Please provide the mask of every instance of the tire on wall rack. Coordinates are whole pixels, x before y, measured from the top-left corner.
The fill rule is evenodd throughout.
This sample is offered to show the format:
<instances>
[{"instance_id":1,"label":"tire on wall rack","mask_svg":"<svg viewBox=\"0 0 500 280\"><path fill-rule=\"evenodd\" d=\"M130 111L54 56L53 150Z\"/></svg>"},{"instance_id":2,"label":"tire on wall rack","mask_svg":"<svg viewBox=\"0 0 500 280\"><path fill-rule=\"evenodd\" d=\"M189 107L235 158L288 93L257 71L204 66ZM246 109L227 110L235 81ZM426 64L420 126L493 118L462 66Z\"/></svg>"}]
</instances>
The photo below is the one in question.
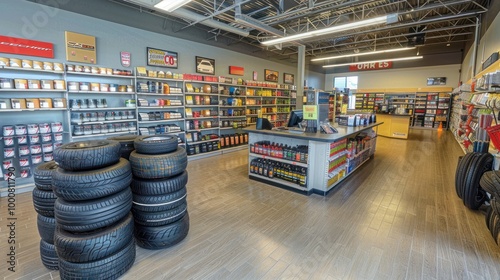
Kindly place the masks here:
<instances>
[{"instance_id":1,"label":"tire on wall rack","mask_svg":"<svg viewBox=\"0 0 500 280\"><path fill-rule=\"evenodd\" d=\"M177 136L169 135L153 135L149 136L143 136L137 137L134 141L134 146L137 152L141 154L164 154L173 152L177 150L178 146L178 140Z\"/></svg>"},{"instance_id":2,"label":"tire on wall rack","mask_svg":"<svg viewBox=\"0 0 500 280\"><path fill-rule=\"evenodd\" d=\"M80 171L78 172L68 171L58 168L53 175L53 189L55 194L62 199L69 201L77 201L95 199L107 196L121 191L126 188L128 188L132 179L131 167L129 162L125 159L121 158L118 163L99 169L88 171Z\"/></svg>"},{"instance_id":3,"label":"tire on wall rack","mask_svg":"<svg viewBox=\"0 0 500 280\"><path fill-rule=\"evenodd\" d=\"M118 141L120 144L120 154L122 158L129 159L129 156L132 151L135 150L134 145L134 141L138 136L134 134L129 134L131 135L126 135L111 137L110 137L106 139L111 140Z\"/></svg>"},{"instance_id":4,"label":"tire on wall rack","mask_svg":"<svg viewBox=\"0 0 500 280\"><path fill-rule=\"evenodd\" d=\"M145 212L160 212L169 210L177 207L186 202L187 192L186 188L183 188L175 192L163 195L144 196L142 195L133 194L133 202L132 209L133 209Z\"/></svg>"},{"instance_id":5,"label":"tire on wall rack","mask_svg":"<svg viewBox=\"0 0 500 280\"><path fill-rule=\"evenodd\" d=\"M476 210L481 206L484 202L488 198L486 193L481 187L479 183L481 178L485 172L491 170L493 162L493 156L489 153L484 153L479 156L474 158L471 162L467 171L463 186L463 199L464 203L469 209Z\"/></svg>"},{"instance_id":6,"label":"tire on wall rack","mask_svg":"<svg viewBox=\"0 0 500 280\"><path fill-rule=\"evenodd\" d=\"M66 231L77 232L86 232L95 230L104 227L109 226L117 222L127 215L131 209L132 203L132 193L129 187L120 192L103 198L87 201L68 202L60 198L57 199L55 205L55 216L57 225Z\"/></svg>"},{"instance_id":7,"label":"tire on wall rack","mask_svg":"<svg viewBox=\"0 0 500 280\"><path fill-rule=\"evenodd\" d=\"M133 193L141 195L160 195L175 192L185 187L188 181L188 173L189 172L185 171L179 175L168 178L164 178L156 179L149 180L136 177L133 178L130 186Z\"/></svg>"},{"instance_id":8,"label":"tire on wall rack","mask_svg":"<svg viewBox=\"0 0 500 280\"><path fill-rule=\"evenodd\" d=\"M114 164L118 162L120 157L120 143L112 140L90 140L88 141L83 141L64 144L53 152L54 159L58 164L60 168L70 171L82 171L102 168Z\"/></svg>"},{"instance_id":9,"label":"tire on wall rack","mask_svg":"<svg viewBox=\"0 0 500 280\"><path fill-rule=\"evenodd\" d=\"M55 233L54 242L58 256L67 261L76 263L89 262L105 258L114 254L130 243L133 238L133 230L134 226L133 221L132 214L129 213L126 217L114 224L107 227L83 234L69 232L57 227Z\"/></svg>"},{"instance_id":10,"label":"tire on wall rack","mask_svg":"<svg viewBox=\"0 0 500 280\"><path fill-rule=\"evenodd\" d=\"M456 192L459 198L463 198L463 182L465 178L467 169L468 169L470 162L473 158L477 156L477 153L467 153L467 154L459 158L455 176L455 186Z\"/></svg>"},{"instance_id":11,"label":"tire on wall rack","mask_svg":"<svg viewBox=\"0 0 500 280\"><path fill-rule=\"evenodd\" d=\"M137 210L133 208L132 211L134 218L135 223L142 226L161 226L176 222L177 220L181 219L187 210L187 203L185 202L180 205L174 208L165 211L159 212L146 212Z\"/></svg>"},{"instance_id":12,"label":"tire on wall rack","mask_svg":"<svg viewBox=\"0 0 500 280\"><path fill-rule=\"evenodd\" d=\"M179 220L173 223L164 226L152 227L136 225L134 232L138 246L147 249L162 249L170 247L178 243L184 239L187 235L189 230L189 215L187 211L184 216Z\"/></svg>"},{"instance_id":13,"label":"tire on wall rack","mask_svg":"<svg viewBox=\"0 0 500 280\"><path fill-rule=\"evenodd\" d=\"M41 239L50 244L54 244L54 237L56 226L56 222L54 217L48 217L38 214L37 217L37 228Z\"/></svg>"},{"instance_id":14,"label":"tire on wall rack","mask_svg":"<svg viewBox=\"0 0 500 280\"><path fill-rule=\"evenodd\" d=\"M35 185L38 189L47 191L51 191L52 189L52 173L56 170L58 166L55 161L51 161L40 164L35 168L33 177L34 179Z\"/></svg>"},{"instance_id":15,"label":"tire on wall rack","mask_svg":"<svg viewBox=\"0 0 500 280\"><path fill-rule=\"evenodd\" d=\"M61 258L59 262L61 280L62 279L116 279L123 275L128 270L131 268L135 260L136 252L134 238L123 248L114 254L103 259L91 262L79 263L68 262Z\"/></svg>"},{"instance_id":16,"label":"tire on wall rack","mask_svg":"<svg viewBox=\"0 0 500 280\"><path fill-rule=\"evenodd\" d=\"M56 252L55 247L54 245L47 242L43 240L40 240L40 255L42 263L45 267L51 270L58 270L59 268L59 259Z\"/></svg>"},{"instance_id":17,"label":"tire on wall rack","mask_svg":"<svg viewBox=\"0 0 500 280\"><path fill-rule=\"evenodd\" d=\"M33 203L35 211L39 214L48 217L54 217L54 207L57 196L51 191L47 191L41 190L35 187L32 192Z\"/></svg>"},{"instance_id":18,"label":"tire on wall rack","mask_svg":"<svg viewBox=\"0 0 500 280\"><path fill-rule=\"evenodd\" d=\"M178 147L176 151L166 154L153 155L141 154L136 151L133 151L130 156L130 162L134 176L146 179L155 179L171 177L183 173L187 166L187 155L185 149Z\"/></svg>"}]
</instances>

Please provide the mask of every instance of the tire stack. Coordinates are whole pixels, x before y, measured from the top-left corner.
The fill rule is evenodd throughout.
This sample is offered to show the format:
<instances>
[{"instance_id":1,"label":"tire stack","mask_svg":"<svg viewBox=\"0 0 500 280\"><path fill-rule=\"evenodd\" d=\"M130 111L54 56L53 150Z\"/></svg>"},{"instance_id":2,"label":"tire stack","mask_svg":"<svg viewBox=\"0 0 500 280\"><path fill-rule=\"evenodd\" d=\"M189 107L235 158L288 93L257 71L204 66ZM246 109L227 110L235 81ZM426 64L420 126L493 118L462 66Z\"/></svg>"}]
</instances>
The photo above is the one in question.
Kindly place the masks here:
<instances>
[{"instance_id":1,"label":"tire stack","mask_svg":"<svg viewBox=\"0 0 500 280\"><path fill-rule=\"evenodd\" d=\"M497 244L500 240L500 221L499 223L500 217L500 171L489 171L483 174L481 178L480 183L481 187L491 196L490 203L487 209L486 214L486 224L492 236Z\"/></svg>"},{"instance_id":2,"label":"tire stack","mask_svg":"<svg viewBox=\"0 0 500 280\"><path fill-rule=\"evenodd\" d=\"M181 241L186 237L189 230L189 218L186 199L186 186L188 179L187 168L187 155L185 149L178 146L177 136L156 136L143 136L136 138L134 142L135 150L130 155L130 162L132 167L133 177L131 187L133 194L133 202L132 211L135 222L134 234L138 245L143 248L150 249L165 249Z\"/></svg>"},{"instance_id":3,"label":"tire stack","mask_svg":"<svg viewBox=\"0 0 500 280\"><path fill-rule=\"evenodd\" d=\"M135 244L133 236L133 219L130 212L132 204L132 194L129 186L132 178L131 167L128 161L120 157L120 142L108 140L95 140L70 143L62 146L54 151L54 158L59 166L54 172L52 178L53 190L57 197L54 210L56 229L54 235L54 244L59 260L60 275L62 279L116 279L127 271L133 264L135 260Z\"/></svg>"},{"instance_id":4,"label":"tire stack","mask_svg":"<svg viewBox=\"0 0 500 280\"><path fill-rule=\"evenodd\" d=\"M131 152L135 150L134 145L134 141L137 137L137 135L133 134L129 134L131 135L126 135L111 137L107 139L117 141L120 143L120 156L128 160Z\"/></svg>"},{"instance_id":5,"label":"tire stack","mask_svg":"<svg viewBox=\"0 0 500 280\"><path fill-rule=\"evenodd\" d=\"M468 153L464 156L460 158L457 167L455 178L455 186L457 195L463 200L465 206L472 210L476 210L480 208L488 198L485 190L481 187L480 182L481 178L485 172L492 170L493 160L493 156L489 153L484 153L474 152L472 153Z\"/></svg>"},{"instance_id":6,"label":"tire stack","mask_svg":"<svg viewBox=\"0 0 500 280\"><path fill-rule=\"evenodd\" d=\"M53 270L59 270L59 263L54 244L54 234L56 226L54 215L54 205L57 197L52 190L52 175L57 166L57 165L53 160L39 165L35 169L34 176L35 187L32 193L34 208L37 213L37 226L39 234L41 238L40 243L40 254L43 265L47 268Z\"/></svg>"}]
</instances>

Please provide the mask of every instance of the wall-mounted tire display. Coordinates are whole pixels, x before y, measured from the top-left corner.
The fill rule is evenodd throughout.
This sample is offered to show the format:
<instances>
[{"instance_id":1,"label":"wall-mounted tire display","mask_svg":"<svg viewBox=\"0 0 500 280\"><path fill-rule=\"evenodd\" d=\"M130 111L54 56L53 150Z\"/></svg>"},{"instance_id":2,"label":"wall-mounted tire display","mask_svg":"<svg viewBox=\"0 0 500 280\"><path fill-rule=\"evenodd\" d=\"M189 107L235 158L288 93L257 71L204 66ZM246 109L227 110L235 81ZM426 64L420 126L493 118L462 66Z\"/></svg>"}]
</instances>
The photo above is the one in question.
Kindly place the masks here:
<instances>
[{"instance_id":1,"label":"wall-mounted tire display","mask_svg":"<svg viewBox=\"0 0 500 280\"><path fill-rule=\"evenodd\" d=\"M56 225L54 236L54 246L59 258L60 275L62 279L116 279L126 272L133 264L135 259L134 225L132 215L130 211L132 207L132 192L129 186L132 179L131 165L126 159L121 157L120 142L112 140L92 140L65 144L54 151L54 158L60 165L52 174L52 185L57 198L54 205L54 214Z\"/></svg>"},{"instance_id":2,"label":"wall-mounted tire display","mask_svg":"<svg viewBox=\"0 0 500 280\"><path fill-rule=\"evenodd\" d=\"M189 219L186 200L187 194L186 185L188 181L187 166L187 154L184 148L178 146L177 136L145 136L137 138L134 143L136 150L130 154L130 161L134 177L131 184L131 189L133 193L133 201L132 212L134 216L135 224L134 235L139 246L148 249L163 249L175 245L185 238L189 230Z\"/></svg>"}]
</instances>

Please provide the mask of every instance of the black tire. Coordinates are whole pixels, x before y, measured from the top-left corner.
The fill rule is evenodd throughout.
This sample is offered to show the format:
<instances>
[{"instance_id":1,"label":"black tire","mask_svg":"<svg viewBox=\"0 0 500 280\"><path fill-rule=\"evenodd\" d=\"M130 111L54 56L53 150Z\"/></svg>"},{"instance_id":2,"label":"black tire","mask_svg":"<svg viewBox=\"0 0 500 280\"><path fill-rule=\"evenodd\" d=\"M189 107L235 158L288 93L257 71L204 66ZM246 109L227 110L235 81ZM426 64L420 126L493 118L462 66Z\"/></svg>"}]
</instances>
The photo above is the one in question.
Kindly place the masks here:
<instances>
[{"instance_id":1,"label":"black tire","mask_svg":"<svg viewBox=\"0 0 500 280\"><path fill-rule=\"evenodd\" d=\"M186 188L183 188L178 191L164 195L148 196L133 194L133 209L145 212L160 212L169 210L177 207L186 202L186 198L187 194Z\"/></svg>"},{"instance_id":2,"label":"black tire","mask_svg":"<svg viewBox=\"0 0 500 280\"><path fill-rule=\"evenodd\" d=\"M185 202L180 205L172 209L160 212L146 212L137 210L133 208L132 212L134 216L135 223L142 226L161 226L169 224L175 222L183 217L184 214L187 210L187 203Z\"/></svg>"},{"instance_id":3,"label":"black tire","mask_svg":"<svg viewBox=\"0 0 500 280\"><path fill-rule=\"evenodd\" d=\"M96 261L84 263L76 263L70 262L60 259L59 265L60 269L60 275L61 279L77 279L81 280L86 279L90 280L99 279L117 279L131 268L135 260L136 254L136 249L134 240L132 239L130 243L116 253L103 259Z\"/></svg>"},{"instance_id":4,"label":"black tire","mask_svg":"<svg viewBox=\"0 0 500 280\"><path fill-rule=\"evenodd\" d=\"M58 168L53 175L53 189L55 194L62 199L69 201L76 201L96 199L110 195L121 191L129 186L132 179L131 167L129 162L125 159L121 158L119 162L113 165L99 169L90 171L80 171L78 172L68 171Z\"/></svg>"},{"instance_id":5,"label":"black tire","mask_svg":"<svg viewBox=\"0 0 500 280\"><path fill-rule=\"evenodd\" d=\"M44 191L37 188L34 188L32 194L34 208L37 213L44 216L49 217L54 217L54 205L57 198L57 196L51 191Z\"/></svg>"},{"instance_id":6,"label":"black tire","mask_svg":"<svg viewBox=\"0 0 500 280\"><path fill-rule=\"evenodd\" d=\"M132 135L127 135L112 137L106 138L109 140L119 141L121 147L120 150L120 154L122 158L129 159L129 156L132 151L135 150L134 145L134 141L138 136L134 134L130 134Z\"/></svg>"},{"instance_id":7,"label":"black tire","mask_svg":"<svg viewBox=\"0 0 500 280\"><path fill-rule=\"evenodd\" d=\"M479 183L482 176L485 172L491 170L493 162L493 156L488 153L484 153L479 156L474 158L471 162L469 167L467 170L467 175L463 185L464 193L463 191L464 196L463 197L464 203L469 209L476 210L482 205L487 198L486 192L481 188Z\"/></svg>"},{"instance_id":8,"label":"black tire","mask_svg":"<svg viewBox=\"0 0 500 280\"><path fill-rule=\"evenodd\" d=\"M184 239L187 235L189 230L189 216L187 211L184 216L179 220L173 223L164 226L154 227L150 227L146 226L136 225L134 232L137 244L142 248L155 250L156 249L162 249L170 247L178 243Z\"/></svg>"},{"instance_id":9,"label":"black tire","mask_svg":"<svg viewBox=\"0 0 500 280\"><path fill-rule=\"evenodd\" d=\"M56 223L55 218L51 217L41 216L43 215L37 215L37 226L39 234L42 240L50 244L54 244L54 235L56 227Z\"/></svg>"},{"instance_id":10,"label":"black tire","mask_svg":"<svg viewBox=\"0 0 500 280\"><path fill-rule=\"evenodd\" d=\"M131 189L135 194L144 195L161 195L170 193L175 192L185 187L188 181L188 173L189 172L185 171L179 175L173 177L149 180L136 177L133 178L130 185Z\"/></svg>"},{"instance_id":11,"label":"black tire","mask_svg":"<svg viewBox=\"0 0 500 280\"><path fill-rule=\"evenodd\" d=\"M130 212L132 204L132 193L129 187L122 191L107 197L89 201L68 202L60 198L57 199L55 205L55 216L58 227L59 226L64 230L74 232L87 232L108 226L115 223L123 218Z\"/></svg>"},{"instance_id":12,"label":"black tire","mask_svg":"<svg viewBox=\"0 0 500 280\"><path fill-rule=\"evenodd\" d=\"M493 210L491 206L488 206L486 210L485 221L487 228L490 229L490 221L493 211Z\"/></svg>"},{"instance_id":13,"label":"black tire","mask_svg":"<svg viewBox=\"0 0 500 280\"><path fill-rule=\"evenodd\" d=\"M140 178L147 179L151 179L166 178L178 175L186 169L187 165L187 155L185 149L179 147L176 151L171 153L158 155L152 155L140 154L135 151L132 152L130 156L130 161L132 168L133 175Z\"/></svg>"},{"instance_id":14,"label":"black tire","mask_svg":"<svg viewBox=\"0 0 500 280\"><path fill-rule=\"evenodd\" d=\"M178 140L177 136L173 135L153 135L149 136L143 136L137 137L134 141L134 146L137 152L141 154L164 154L173 152L177 150L178 146Z\"/></svg>"},{"instance_id":15,"label":"black tire","mask_svg":"<svg viewBox=\"0 0 500 280\"><path fill-rule=\"evenodd\" d=\"M42 264L47 268L51 270L58 270L59 268L59 259L56 252L55 247L54 245L44 241L45 240L40 240L40 253Z\"/></svg>"},{"instance_id":16,"label":"black tire","mask_svg":"<svg viewBox=\"0 0 500 280\"><path fill-rule=\"evenodd\" d=\"M484 173L480 180L480 185L484 190L492 195L496 195L497 191L497 187L495 186L499 183L495 181L499 178L496 178L495 171L489 171Z\"/></svg>"},{"instance_id":17,"label":"black tire","mask_svg":"<svg viewBox=\"0 0 500 280\"><path fill-rule=\"evenodd\" d=\"M466 172L470 164L470 162L474 157L478 156L478 153L468 153L462 157L459 161L457 167L455 179L455 182L456 192L459 198L463 198L463 184L466 174Z\"/></svg>"},{"instance_id":18,"label":"black tire","mask_svg":"<svg viewBox=\"0 0 500 280\"><path fill-rule=\"evenodd\" d=\"M102 168L117 163L120 157L120 146L119 142L110 140L92 140L88 141L84 141L65 144L53 151L54 160L58 163L60 168L71 171L82 171Z\"/></svg>"},{"instance_id":19,"label":"black tire","mask_svg":"<svg viewBox=\"0 0 500 280\"><path fill-rule=\"evenodd\" d=\"M52 175L55 170L59 166L54 162L56 161L48 161L50 162L43 163L39 165L35 168L33 177L34 179L35 185L38 189L47 191L52 190Z\"/></svg>"},{"instance_id":20,"label":"black tire","mask_svg":"<svg viewBox=\"0 0 500 280\"><path fill-rule=\"evenodd\" d=\"M114 254L130 243L133 238L133 229L134 227L132 214L130 214L111 226L83 234L69 232L57 227L55 233L54 242L58 256L66 261L77 263L88 262L99 260L105 258Z\"/></svg>"}]
</instances>

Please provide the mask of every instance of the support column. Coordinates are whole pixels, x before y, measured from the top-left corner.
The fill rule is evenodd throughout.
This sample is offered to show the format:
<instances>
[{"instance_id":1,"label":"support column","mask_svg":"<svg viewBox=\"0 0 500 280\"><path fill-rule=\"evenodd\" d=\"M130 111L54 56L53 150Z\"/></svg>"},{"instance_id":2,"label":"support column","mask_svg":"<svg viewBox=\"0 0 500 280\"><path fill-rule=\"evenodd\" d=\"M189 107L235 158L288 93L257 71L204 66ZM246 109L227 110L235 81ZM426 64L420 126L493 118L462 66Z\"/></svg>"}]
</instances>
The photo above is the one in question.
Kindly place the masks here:
<instances>
[{"instance_id":1,"label":"support column","mask_svg":"<svg viewBox=\"0 0 500 280\"><path fill-rule=\"evenodd\" d=\"M301 109L303 104L304 89L305 73L305 46L302 45L298 47L298 56L297 73L297 77L295 85L296 85L297 89L297 99L296 101L297 105L297 109Z\"/></svg>"}]
</instances>

